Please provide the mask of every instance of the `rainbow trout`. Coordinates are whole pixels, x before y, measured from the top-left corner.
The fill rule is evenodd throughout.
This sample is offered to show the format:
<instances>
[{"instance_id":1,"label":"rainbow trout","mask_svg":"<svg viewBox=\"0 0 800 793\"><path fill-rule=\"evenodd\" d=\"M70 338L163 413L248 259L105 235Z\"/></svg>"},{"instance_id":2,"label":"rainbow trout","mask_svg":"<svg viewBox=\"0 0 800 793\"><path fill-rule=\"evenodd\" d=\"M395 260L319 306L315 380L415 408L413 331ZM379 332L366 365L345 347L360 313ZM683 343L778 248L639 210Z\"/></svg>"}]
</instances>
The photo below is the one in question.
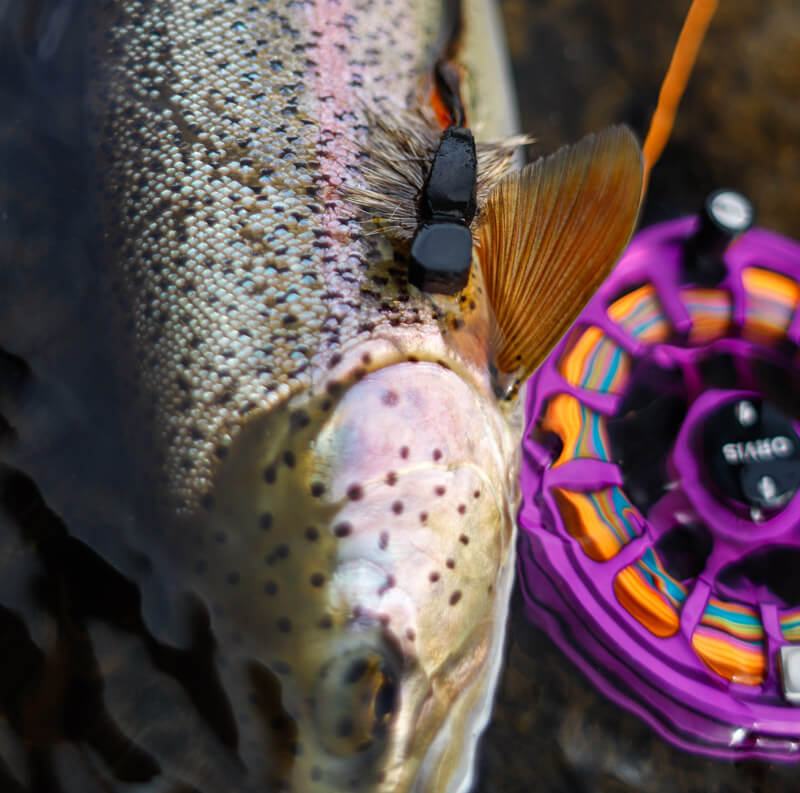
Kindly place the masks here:
<instances>
[{"instance_id":1,"label":"rainbow trout","mask_svg":"<svg viewBox=\"0 0 800 793\"><path fill-rule=\"evenodd\" d=\"M310 0L280 3L263 0L130 0L105 4L92 19L92 137L97 145L96 196L120 350L118 373L128 398L139 495L135 534L151 556L155 573L142 583L144 620L164 642L181 643L182 603L200 602L209 614L221 689L236 726L228 746L206 735L189 746L147 728L134 709L114 705L129 684L106 683L110 712L159 763L166 777L205 791L464 793L472 783L476 742L488 719L501 660L513 571L522 383L568 326L623 249L637 217L642 172L639 148L629 131L612 129L517 172L513 165L514 111L494 8L480 0L441 4L428 0ZM419 196L443 130L435 106L434 64L447 57L479 152L470 283L456 296L425 294L408 283L408 252ZM458 36L448 33L453 12L459 15ZM95 642L112 639L95 628Z\"/></svg>"}]
</instances>

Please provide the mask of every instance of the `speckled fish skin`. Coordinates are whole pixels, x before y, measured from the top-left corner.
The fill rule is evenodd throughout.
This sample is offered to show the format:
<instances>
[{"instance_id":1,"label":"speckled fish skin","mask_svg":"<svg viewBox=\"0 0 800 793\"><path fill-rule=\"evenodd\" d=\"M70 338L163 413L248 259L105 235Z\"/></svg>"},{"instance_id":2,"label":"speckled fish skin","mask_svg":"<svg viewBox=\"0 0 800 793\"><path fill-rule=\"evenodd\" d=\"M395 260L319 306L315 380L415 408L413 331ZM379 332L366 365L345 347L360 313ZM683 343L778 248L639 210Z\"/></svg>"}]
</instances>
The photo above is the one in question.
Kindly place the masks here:
<instances>
[{"instance_id":1,"label":"speckled fish skin","mask_svg":"<svg viewBox=\"0 0 800 793\"><path fill-rule=\"evenodd\" d=\"M357 209L347 201L346 184L358 184L370 139L367 110L414 109L421 101L439 33L441 10L434 2L385 0L293 2L131 2L105 5L93 20L93 127L99 158L97 198L121 336L131 353L118 367L129 384L134 439L144 478L141 525L153 520L163 531L138 530L171 596L194 592L210 609L222 682L236 718L241 776L222 785L209 773L206 789L463 793L471 784L476 741L487 719L499 667L514 559L519 414L495 401L486 365L461 354L444 333L432 301L409 287L388 239L366 233ZM515 131L503 62L491 48L493 8L468 2L464 56L471 79L471 122L486 138ZM181 778L188 761L147 743L146 731L140 739L173 778ZM164 606L143 587L145 618L157 631ZM266 696L279 682L279 698Z\"/></svg>"}]
</instances>

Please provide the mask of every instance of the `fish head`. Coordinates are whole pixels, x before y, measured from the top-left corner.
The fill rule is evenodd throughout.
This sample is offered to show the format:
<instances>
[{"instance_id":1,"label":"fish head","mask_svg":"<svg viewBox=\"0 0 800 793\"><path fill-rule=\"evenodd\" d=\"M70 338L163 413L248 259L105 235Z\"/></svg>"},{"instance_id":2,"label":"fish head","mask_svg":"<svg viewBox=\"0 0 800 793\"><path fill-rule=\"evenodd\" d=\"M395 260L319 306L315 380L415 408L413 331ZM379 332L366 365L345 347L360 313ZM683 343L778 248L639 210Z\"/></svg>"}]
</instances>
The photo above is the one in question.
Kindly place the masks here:
<instances>
[{"instance_id":1,"label":"fish head","mask_svg":"<svg viewBox=\"0 0 800 793\"><path fill-rule=\"evenodd\" d=\"M233 444L218 477L207 535L227 537L216 554L229 554L236 571L236 586L204 581L208 592L229 591L223 608L236 616L237 629L243 638L242 658L259 658L261 666L250 668L250 682L256 689L259 676L278 673L281 707L297 753L268 763L294 785L307 790L459 791L470 784L475 743L488 717L503 649L505 618L514 569L517 436L506 405L494 397L487 374L460 362L429 329L371 338L346 352L315 393L301 394L276 413L245 427ZM249 549L236 547L246 537Z\"/></svg>"},{"instance_id":2,"label":"fish head","mask_svg":"<svg viewBox=\"0 0 800 793\"><path fill-rule=\"evenodd\" d=\"M337 459L337 467L330 472L330 497L340 505L331 528L334 536L341 535L328 594L328 606L337 617L343 641L355 651L386 658L391 674L391 698L376 678L373 690L381 706L382 722L372 721L374 710L345 685L349 660L344 665L345 680L329 679L322 689L336 702L343 695L358 720L381 725L377 738L382 744L380 790L459 790L469 775L476 738L488 718L495 675L502 655L506 607L512 578L515 529L516 482L508 477L517 453L511 431L494 401L471 379L435 359L398 362L370 373L348 391L319 437L316 450L320 460ZM335 735L338 723L324 723Z\"/></svg>"}]
</instances>

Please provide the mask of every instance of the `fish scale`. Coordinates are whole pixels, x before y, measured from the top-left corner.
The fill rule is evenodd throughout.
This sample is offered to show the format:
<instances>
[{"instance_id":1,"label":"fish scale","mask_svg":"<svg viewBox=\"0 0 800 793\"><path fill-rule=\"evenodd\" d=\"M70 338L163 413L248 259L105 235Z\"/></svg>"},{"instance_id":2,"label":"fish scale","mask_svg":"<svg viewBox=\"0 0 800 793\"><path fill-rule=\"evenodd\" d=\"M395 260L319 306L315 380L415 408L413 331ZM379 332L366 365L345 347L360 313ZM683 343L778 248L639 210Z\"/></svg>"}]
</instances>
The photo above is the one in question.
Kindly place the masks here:
<instances>
[{"instance_id":1,"label":"fish scale","mask_svg":"<svg viewBox=\"0 0 800 793\"><path fill-rule=\"evenodd\" d=\"M402 102L419 92L421 75L437 34L434 6L417 7L386 1L344 6L327 2L275 4L178 2L109 4L97 26L101 31L92 69L101 99L92 132L106 157L99 167L106 248L119 265L113 287L140 367L139 388L147 401L171 490L183 508L191 509L210 488L212 472L245 415L273 406L312 382L314 371L326 366L339 347L381 327L431 320L431 307L396 300L406 295L404 281L395 277L390 247L364 235L356 209L343 203L340 188L351 169L357 173L367 138L365 108L389 99Z\"/></svg>"}]
</instances>

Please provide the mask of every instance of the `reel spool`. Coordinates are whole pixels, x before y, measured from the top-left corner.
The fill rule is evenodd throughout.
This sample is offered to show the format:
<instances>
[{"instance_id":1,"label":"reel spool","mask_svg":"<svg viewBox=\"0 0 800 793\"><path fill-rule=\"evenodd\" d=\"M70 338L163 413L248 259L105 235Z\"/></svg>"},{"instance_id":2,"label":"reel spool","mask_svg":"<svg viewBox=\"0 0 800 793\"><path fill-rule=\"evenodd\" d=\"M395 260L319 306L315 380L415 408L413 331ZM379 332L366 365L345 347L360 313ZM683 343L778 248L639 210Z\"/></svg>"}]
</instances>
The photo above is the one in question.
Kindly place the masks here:
<instances>
[{"instance_id":1,"label":"reel spool","mask_svg":"<svg viewBox=\"0 0 800 793\"><path fill-rule=\"evenodd\" d=\"M666 739L684 748L717 757L800 761L800 338L800 245L762 229L749 230L753 209L742 195L720 190L707 198L701 216L659 224L638 234L616 268L529 384L522 476L520 578L527 611L606 696L640 715Z\"/></svg>"}]
</instances>

